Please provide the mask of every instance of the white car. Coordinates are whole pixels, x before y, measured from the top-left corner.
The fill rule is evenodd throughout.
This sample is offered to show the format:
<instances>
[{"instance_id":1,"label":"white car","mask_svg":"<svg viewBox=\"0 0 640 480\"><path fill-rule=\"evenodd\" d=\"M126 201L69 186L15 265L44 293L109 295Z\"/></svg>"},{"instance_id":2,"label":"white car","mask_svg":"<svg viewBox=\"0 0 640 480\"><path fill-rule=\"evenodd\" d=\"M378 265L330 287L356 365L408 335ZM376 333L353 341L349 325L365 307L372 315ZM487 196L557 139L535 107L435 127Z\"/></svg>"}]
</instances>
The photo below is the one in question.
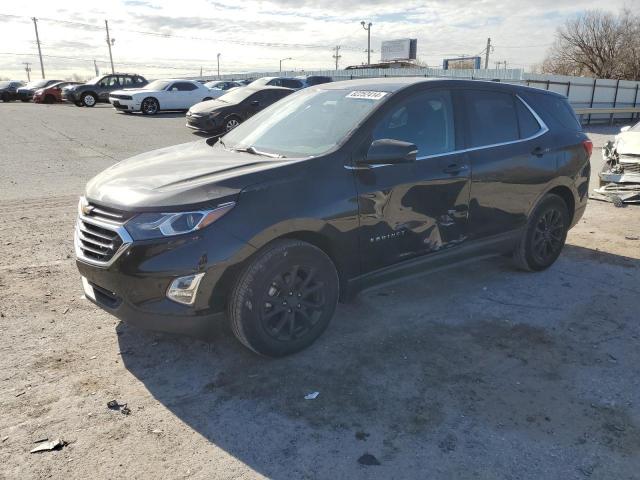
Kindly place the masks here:
<instances>
[{"instance_id":1,"label":"white car","mask_svg":"<svg viewBox=\"0 0 640 480\"><path fill-rule=\"evenodd\" d=\"M214 99L219 97L225 94L230 90L234 88L243 87L240 83L233 81L215 80L204 83L204 85L210 89Z\"/></svg>"},{"instance_id":2,"label":"white car","mask_svg":"<svg viewBox=\"0 0 640 480\"><path fill-rule=\"evenodd\" d=\"M204 85L195 81L180 79L167 79L165 80L156 80L148 84L144 88L119 90L109 93L109 102L118 110L128 113L139 111L146 115L154 115L160 111L171 110L187 110L192 106L200 102L213 99L217 94Z\"/></svg>"}]
</instances>

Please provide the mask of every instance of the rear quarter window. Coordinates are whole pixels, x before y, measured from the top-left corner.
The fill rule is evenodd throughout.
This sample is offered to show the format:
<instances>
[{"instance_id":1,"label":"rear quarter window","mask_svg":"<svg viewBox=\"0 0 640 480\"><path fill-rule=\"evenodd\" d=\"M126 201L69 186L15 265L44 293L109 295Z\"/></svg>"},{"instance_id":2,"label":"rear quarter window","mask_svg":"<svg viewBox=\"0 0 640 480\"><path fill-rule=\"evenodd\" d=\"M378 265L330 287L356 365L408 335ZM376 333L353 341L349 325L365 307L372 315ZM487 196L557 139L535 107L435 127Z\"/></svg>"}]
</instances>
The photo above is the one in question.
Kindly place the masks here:
<instances>
[{"instance_id":1,"label":"rear quarter window","mask_svg":"<svg viewBox=\"0 0 640 480\"><path fill-rule=\"evenodd\" d=\"M520 131L520 138L525 139L533 136L540 131L541 127L540 125L533 115L521 100L517 98L516 103L516 107L518 116L518 120Z\"/></svg>"},{"instance_id":2,"label":"rear quarter window","mask_svg":"<svg viewBox=\"0 0 640 480\"><path fill-rule=\"evenodd\" d=\"M523 97L542 119L550 126L559 129L574 131L582 131L582 128L573 110L566 99L558 96L544 93L539 93L527 92L522 94Z\"/></svg>"}]
</instances>

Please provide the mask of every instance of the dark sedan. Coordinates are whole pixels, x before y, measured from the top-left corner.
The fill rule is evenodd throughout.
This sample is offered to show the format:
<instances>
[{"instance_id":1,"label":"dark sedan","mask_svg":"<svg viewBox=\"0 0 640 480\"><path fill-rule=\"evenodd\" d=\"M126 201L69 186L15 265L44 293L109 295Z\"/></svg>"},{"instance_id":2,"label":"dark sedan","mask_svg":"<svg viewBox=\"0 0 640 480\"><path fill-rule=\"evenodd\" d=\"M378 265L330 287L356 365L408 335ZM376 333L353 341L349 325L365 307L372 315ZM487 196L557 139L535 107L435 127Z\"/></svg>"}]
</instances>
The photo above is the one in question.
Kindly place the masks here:
<instances>
[{"instance_id":1,"label":"dark sedan","mask_svg":"<svg viewBox=\"0 0 640 480\"><path fill-rule=\"evenodd\" d=\"M54 84L61 82L61 80L46 80L42 80L34 81L30 82L26 85L17 89L17 98L23 102L27 102L31 101L35 92L40 89L46 88Z\"/></svg>"},{"instance_id":2,"label":"dark sedan","mask_svg":"<svg viewBox=\"0 0 640 480\"><path fill-rule=\"evenodd\" d=\"M217 99L199 103L190 108L186 116L187 120L187 127L197 130L212 133L219 133L231 130L248 118L286 96L294 92L295 90L282 87L245 87L235 89Z\"/></svg>"},{"instance_id":3,"label":"dark sedan","mask_svg":"<svg viewBox=\"0 0 640 480\"><path fill-rule=\"evenodd\" d=\"M23 86L23 82L19 81L0 81L0 99L4 102L12 101L17 99L17 89Z\"/></svg>"}]
</instances>

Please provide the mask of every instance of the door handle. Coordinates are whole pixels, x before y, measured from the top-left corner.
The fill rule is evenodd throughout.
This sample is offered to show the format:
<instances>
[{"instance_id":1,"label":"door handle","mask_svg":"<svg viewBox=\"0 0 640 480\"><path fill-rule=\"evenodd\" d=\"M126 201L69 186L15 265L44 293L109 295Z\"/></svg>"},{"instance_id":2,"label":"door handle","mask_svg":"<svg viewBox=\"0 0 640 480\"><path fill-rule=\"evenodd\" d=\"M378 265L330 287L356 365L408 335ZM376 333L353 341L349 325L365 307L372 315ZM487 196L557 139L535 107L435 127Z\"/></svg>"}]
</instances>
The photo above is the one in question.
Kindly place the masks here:
<instances>
[{"instance_id":1,"label":"door handle","mask_svg":"<svg viewBox=\"0 0 640 480\"><path fill-rule=\"evenodd\" d=\"M457 174L467 169L467 166L464 164L454 164L456 163L448 165L445 169L444 167L443 171L444 173L451 174Z\"/></svg>"}]
</instances>

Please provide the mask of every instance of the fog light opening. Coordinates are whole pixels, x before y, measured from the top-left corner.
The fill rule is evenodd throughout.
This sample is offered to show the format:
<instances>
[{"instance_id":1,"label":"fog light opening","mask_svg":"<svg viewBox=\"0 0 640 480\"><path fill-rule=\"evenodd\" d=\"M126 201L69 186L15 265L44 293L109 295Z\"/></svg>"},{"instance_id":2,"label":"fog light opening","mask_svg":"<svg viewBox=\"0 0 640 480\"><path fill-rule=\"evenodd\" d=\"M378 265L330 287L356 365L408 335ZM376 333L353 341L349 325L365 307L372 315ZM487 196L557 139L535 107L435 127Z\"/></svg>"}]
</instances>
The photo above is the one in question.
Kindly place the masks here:
<instances>
[{"instance_id":1,"label":"fog light opening","mask_svg":"<svg viewBox=\"0 0 640 480\"><path fill-rule=\"evenodd\" d=\"M199 284L205 273L194 274L177 278L173 280L168 289L166 294L167 298L178 303L192 306L196 299L197 291Z\"/></svg>"}]
</instances>

